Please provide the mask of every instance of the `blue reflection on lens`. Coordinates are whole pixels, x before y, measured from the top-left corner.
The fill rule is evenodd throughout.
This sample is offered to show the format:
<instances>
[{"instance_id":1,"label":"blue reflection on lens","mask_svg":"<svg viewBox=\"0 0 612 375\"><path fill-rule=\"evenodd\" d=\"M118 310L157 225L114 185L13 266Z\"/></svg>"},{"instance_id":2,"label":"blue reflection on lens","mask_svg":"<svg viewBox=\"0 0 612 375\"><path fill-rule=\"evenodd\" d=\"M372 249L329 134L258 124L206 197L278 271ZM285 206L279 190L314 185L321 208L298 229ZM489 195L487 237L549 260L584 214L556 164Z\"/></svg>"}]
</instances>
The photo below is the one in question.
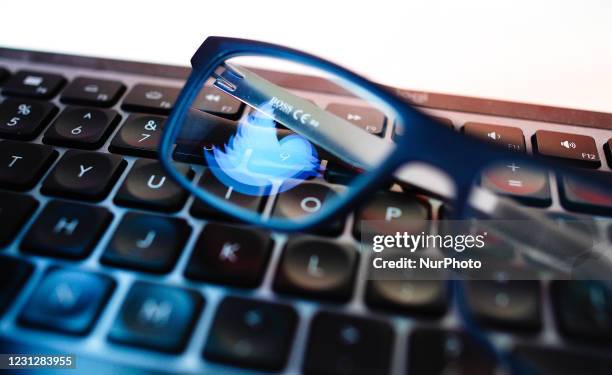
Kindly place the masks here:
<instances>
[{"instance_id":1,"label":"blue reflection on lens","mask_svg":"<svg viewBox=\"0 0 612 375\"><path fill-rule=\"evenodd\" d=\"M277 186L278 192L282 192L292 188L304 180L317 175L320 163L315 147L305 138L294 133L278 140L275 120L262 113L253 111L245 118L239 121L236 134L230 138L223 151L215 146L210 150L204 149L204 156L212 172L219 181L241 193L249 195L258 195L270 193L272 186ZM268 113L273 113L270 104L264 104L261 112Z\"/></svg>"}]
</instances>

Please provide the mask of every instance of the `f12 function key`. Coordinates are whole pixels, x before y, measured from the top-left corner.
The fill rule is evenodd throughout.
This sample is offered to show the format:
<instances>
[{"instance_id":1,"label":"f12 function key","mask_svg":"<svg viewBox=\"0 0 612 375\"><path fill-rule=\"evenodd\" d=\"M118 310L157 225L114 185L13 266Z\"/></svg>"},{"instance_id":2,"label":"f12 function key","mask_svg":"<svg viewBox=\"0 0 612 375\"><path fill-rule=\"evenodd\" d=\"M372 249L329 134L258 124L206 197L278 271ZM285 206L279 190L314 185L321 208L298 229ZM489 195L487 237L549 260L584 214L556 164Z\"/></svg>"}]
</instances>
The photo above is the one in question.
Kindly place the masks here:
<instances>
[{"instance_id":1,"label":"f12 function key","mask_svg":"<svg viewBox=\"0 0 612 375\"><path fill-rule=\"evenodd\" d=\"M576 165L592 168L598 168L601 164L596 143L592 137L582 135L542 130L538 130L533 137L534 147L538 153L544 156L560 159L564 159Z\"/></svg>"}]
</instances>

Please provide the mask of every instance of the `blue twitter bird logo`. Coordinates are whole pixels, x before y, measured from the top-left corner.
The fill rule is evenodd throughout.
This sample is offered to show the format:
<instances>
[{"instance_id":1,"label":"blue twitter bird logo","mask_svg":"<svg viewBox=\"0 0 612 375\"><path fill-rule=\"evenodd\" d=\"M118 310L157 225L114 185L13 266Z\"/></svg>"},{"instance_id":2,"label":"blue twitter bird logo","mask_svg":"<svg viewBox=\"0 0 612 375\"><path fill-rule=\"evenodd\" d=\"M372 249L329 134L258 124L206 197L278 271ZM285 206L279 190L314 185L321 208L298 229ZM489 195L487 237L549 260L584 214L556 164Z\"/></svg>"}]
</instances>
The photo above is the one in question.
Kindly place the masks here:
<instances>
[{"instance_id":1,"label":"blue twitter bird logo","mask_svg":"<svg viewBox=\"0 0 612 375\"><path fill-rule=\"evenodd\" d=\"M205 158L213 173L221 182L239 192L248 195L259 195L271 192L273 186L281 192L291 189L305 179L318 174L320 163L315 147L305 138L294 133L278 140L275 121L262 113L251 112L247 117L239 121L236 134L230 138L223 151L217 147L204 150Z\"/></svg>"}]
</instances>

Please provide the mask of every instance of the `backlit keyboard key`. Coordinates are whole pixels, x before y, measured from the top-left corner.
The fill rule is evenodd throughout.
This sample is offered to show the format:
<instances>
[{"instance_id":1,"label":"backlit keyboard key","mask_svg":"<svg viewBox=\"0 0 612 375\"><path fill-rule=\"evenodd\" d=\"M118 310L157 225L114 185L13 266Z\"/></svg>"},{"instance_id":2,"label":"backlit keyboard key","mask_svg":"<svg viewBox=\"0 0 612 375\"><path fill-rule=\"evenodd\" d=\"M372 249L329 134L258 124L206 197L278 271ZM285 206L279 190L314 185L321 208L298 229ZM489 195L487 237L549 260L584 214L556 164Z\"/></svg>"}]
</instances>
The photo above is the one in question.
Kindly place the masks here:
<instances>
[{"instance_id":1,"label":"backlit keyboard key","mask_svg":"<svg viewBox=\"0 0 612 375\"><path fill-rule=\"evenodd\" d=\"M321 209L327 200L333 200L337 194L331 187L319 183L311 182L303 182L295 187L277 195L272 215L277 218L299 221L302 217L314 214ZM343 220L337 218L314 229L318 233L333 235L338 235L342 230L344 225Z\"/></svg>"},{"instance_id":2,"label":"backlit keyboard key","mask_svg":"<svg viewBox=\"0 0 612 375\"><path fill-rule=\"evenodd\" d=\"M350 246L331 241L305 237L292 237L286 245L276 272L276 278L274 282L274 288L277 292L302 295L313 298L340 301L348 301L352 294L354 276L358 258L358 252Z\"/></svg>"},{"instance_id":3,"label":"backlit keyboard key","mask_svg":"<svg viewBox=\"0 0 612 375\"><path fill-rule=\"evenodd\" d=\"M0 224L0 248L9 244L23 227L27 220L29 220L32 214L38 206L38 201L35 199L27 195L0 191Z\"/></svg>"},{"instance_id":4,"label":"backlit keyboard key","mask_svg":"<svg viewBox=\"0 0 612 375\"><path fill-rule=\"evenodd\" d=\"M115 155L101 153L72 150L68 150L58 162L44 181L41 190L45 194L59 196L76 199L82 199L95 201L103 199L108 193L127 163L120 157Z\"/></svg>"},{"instance_id":5,"label":"backlit keyboard key","mask_svg":"<svg viewBox=\"0 0 612 375\"><path fill-rule=\"evenodd\" d=\"M601 164L597 147L593 138L588 136L542 130L538 130L533 137L533 143L535 151L539 154L545 156L563 160L580 166L592 168L598 168Z\"/></svg>"},{"instance_id":6,"label":"backlit keyboard key","mask_svg":"<svg viewBox=\"0 0 612 375\"><path fill-rule=\"evenodd\" d=\"M19 317L20 324L48 329L76 335L82 335L90 331L115 286L115 282L106 276L78 271L59 269L53 269L47 273L39 284L23 309Z\"/></svg>"},{"instance_id":7,"label":"backlit keyboard key","mask_svg":"<svg viewBox=\"0 0 612 375\"><path fill-rule=\"evenodd\" d=\"M612 293L602 282L595 280L559 280L552 283L552 292L558 326L563 333L570 337L608 341L612 342Z\"/></svg>"},{"instance_id":8,"label":"backlit keyboard key","mask_svg":"<svg viewBox=\"0 0 612 375\"><path fill-rule=\"evenodd\" d=\"M43 99L48 99L53 97L65 83L65 78L60 75L55 74L30 71L19 71L8 79L3 86L2 94L9 96L24 96Z\"/></svg>"},{"instance_id":9,"label":"backlit keyboard key","mask_svg":"<svg viewBox=\"0 0 612 375\"><path fill-rule=\"evenodd\" d=\"M234 190L234 187L230 185L228 186L217 179L209 169L206 169L203 174L198 183L200 188L217 197L223 199L229 203L243 208L258 212L263 208L264 196L264 189L261 189L261 195L252 194L246 195ZM212 219L228 221L233 221L234 219L207 204L199 199L195 199L191 208L190 213L196 217L206 219Z\"/></svg>"},{"instance_id":10,"label":"backlit keyboard key","mask_svg":"<svg viewBox=\"0 0 612 375\"><path fill-rule=\"evenodd\" d=\"M151 272L163 273L171 270L184 247L191 231L190 226L183 219L140 213L128 212L123 217L105 251L101 259L101 263Z\"/></svg>"},{"instance_id":11,"label":"backlit keyboard key","mask_svg":"<svg viewBox=\"0 0 612 375\"><path fill-rule=\"evenodd\" d=\"M137 114L131 114L126 120L113 139L109 147L109 152L153 158L157 158L157 151L161 134L165 121L165 117Z\"/></svg>"},{"instance_id":12,"label":"backlit keyboard key","mask_svg":"<svg viewBox=\"0 0 612 375\"><path fill-rule=\"evenodd\" d=\"M106 208L96 206L52 200L42 210L35 221L26 234L21 244L21 249L26 252L34 253L49 256L77 259L82 259L88 256L93 249L111 221L113 216Z\"/></svg>"},{"instance_id":13,"label":"backlit keyboard key","mask_svg":"<svg viewBox=\"0 0 612 375\"><path fill-rule=\"evenodd\" d=\"M0 256L0 285L3 285L0 289L0 316L4 313L18 292L25 283L33 271L33 266L29 263L23 260L11 257L4 256Z\"/></svg>"},{"instance_id":14,"label":"backlit keyboard key","mask_svg":"<svg viewBox=\"0 0 612 375\"><path fill-rule=\"evenodd\" d=\"M538 281L532 280L513 280L502 282L490 280L472 280L464 283L465 293L469 305L476 319L486 324L503 328L517 329L534 331L539 329L541 325L540 319L541 309L540 287Z\"/></svg>"},{"instance_id":15,"label":"backlit keyboard key","mask_svg":"<svg viewBox=\"0 0 612 375\"><path fill-rule=\"evenodd\" d=\"M38 181L43 174L57 157L58 153L49 146L11 141L2 141L0 144L0 187L5 188L19 190L27 190L32 188Z\"/></svg>"},{"instance_id":16,"label":"backlit keyboard key","mask_svg":"<svg viewBox=\"0 0 612 375\"><path fill-rule=\"evenodd\" d=\"M561 177L558 179L560 191L561 203L565 208L573 211L597 214L609 215L612 214L612 195L609 191L602 187L594 187L585 183L570 177Z\"/></svg>"},{"instance_id":17,"label":"backlit keyboard key","mask_svg":"<svg viewBox=\"0 0 612 375\"><path fill-rule=\"evenodd\" d=\"M361 239L362 235L371 235L384 233L389 234L394 234L398 231L414 233L418 233L427 228L427 222L431 217L431 208L428 203L412 195L388 191L377 193L373 198L357 211L354 224L353 233L357 239Z\"/></svg>"},{"instance_id":18,"label":"backlit keyboard key","mask_svg":"<svg viewBox=\"0 0 612 375\"><path fill-rule=\"evenodd\" d=\"M122 108L128 111L134 111L168 115L172 108L180 90L179 88L163 86L159 86L143 84L136 84L130 91L124 99L122 106Z\"/></svg>"},{"instance_id":19,"label":"backlit keyboard key","mask_svg":"<svg viewBox=\"0 0 612 375\"><path fill-rule=\"evenodd\" d=\"M9 98L0 103L0 136L5 138L21 140L31 140L35 138L49 122L57 111L57 107L50 103L42 102L27 99Z\"/></svg>"},{"instance_id":20,"label":"backlit keyboard key","mask_svg":"<svg viewBox=\"0 0 612 375\"><path fill-rule=\"evenodd\" d=\"M254 287L260 284L264 274L273 243L268 232L247 227L210 223L204 227L194 248L186 270L187 278L243 287Z\"/></svg>"},{"instance_id":21,"label":"backlit keyboard key","mask_svg":"<svg viewBox=\"0 0 612 375\"><path fill-rule=\"evenodd\" d=\"M61 102L72 104L98 106L105 107L109 107L114 104L125 90L125 86L121 82L117 81L85 77L76 77L64 90L61 97Z\"/></svg>"},{"instance_id":22,"label":"backlit keyboard key","mask_svg":"<svg viewBox=\"0 0 612 375\"><path fill-rule=\"evenodd\" d=\"M526 166L519 162L509 162L500 165L491 167L485 170L481 177L481 185L493 192L511 197L525 204L541 207L549 206L552 203L550 190L548 173L545 171Z\"/></svg>"},{"instance_id":23,"label":"backlit keyboard key","mask_svg":"<svg viewBox=\"0 0 612 375\"><path fill-rule=\"evenodd\" d=\"M612 169L612 138L608 140L604 146L604 148L608 162L608 164Z\"/></svg>"},{"instance_id":24,"label":"backlit keyboard key","mask_svg":"<svg viewBox=\"0 0 612 375\"><path fill-rule=\"evenodd\" d=\"M447 294L444 280L392 280L370 279L367 285L366 300L367 304L373 307L388 310L396 311L401 313L426 315L435 317L440 316L446 311L448 294Z\"/></svg>"},{"instance_id":25,"label":"backlit keyboard key","mask_svg":"<svg viewBox=\"0 0 612 375\"><path fill-rule=\"evenodd\" d=\"M495 360L485 349L467 335L463 333L432 328L419 328L410 333L408 355L408 374L467 374L490 375L497 374Z\"/></svg>"},{"instance_id":26,"label":"backlit keyboard key","mask_svg":"<svg viewBox=\"0 0 612 375\"><path fill-rule=\"evenodd\" d=\"M238 119L242 113L242 102L217 88L209 85L208 85L202 89L195 101L193 107L213 114L231 119Z\"/></svg>"},{"instance_id":27,"label":"backlit keyboard key","mask_svg":"<svg viewBox=\"0 0 612 375\"><path fill-rule=\"evenodd\" d=\"M144 347L165 352L179 352L183 349L204 304L204 300L199 293L190 290L143 282L136 282L132 286L126 297L109 333L109 340L128 345Z\"/></svg>"},{"instance_id":28,"label":"backlit keyboard key","mask_svg":"<svg viewBox=\"0 0 612 375\"><path fill-rule=\"evenodd\" d=\"M463 128L463 132L467 135L475 137L500 146L512 151L525 152L525 142L523 133L520 128L472 122L467 122Z\"/></svg>"},{"instance_id":29,"label":"backlit keyboard key","mask_svg":"<svg viewBox=\"0 0 612 375\"><path fill-rule=\"evenodd\" d=\"M590 350L586 348L574 350L545 347L539 347L523 345L518 345L512 353L514 361L521 366L521 369L528 369L527 374L556 375L574 375L578 374L601 375L609 375L612 367L612 360L610 356L605 354L597 354L598 350Z\"/></svg>"},{"instance_id":30,"label":"backlit keyboard key","mask_svg":"<svg viewBox=\"0 0 612 375\"><path fill-rule=\"evenodd\" d=\"M116 204L132 207L139 207L154 210L169 212L177 211L182 208L188 196L186 191L184 190L169 177L159 162L155 160L139 159L132 167L120 188L114 200ZM176 164L175 169L188 179L193 178L194 171L187 164Z\"/></svg>"},{"instance_id":31,"label":"backlit keyboard key","mask_svg":"<svg viewBox=\"0 0 612 375\"><path fill-rule=\"evenodd\" d=\"M120 117L116 111L91 108L79 107L66 107L47 131L42 139L44 143L62 146L89 149L96 149L101 146L119 121Z\"/></svg>"},{"instance_id":32,"label":"backlit keyboard key","mask_svg":"<svg viewBox=\"0 0 612 375\"><path fill-rule=\"evenodd\" d=\"M354 375L385 374L389 373L391 365L392 346L394 342L394 332L387 322L327 312L319 312L311 322L303 368L304 374L339 374Z\"/></svg>"},{"instance_id":33,"label":"backlit keyboard key","mask_svg":"<svg viewBox=\"0 0 612 375\"><path fill-rule=\"evenodd\" d=\"M2 67L0 67L0 83L6 79L9 75L9 71L6 69Z\"/></svg>"},{"instance_id":34,"label":"backlit keyboard key","mask_svg":"<svg viewBox=\"0 0 612 375\"><path fill-rule=\"evenodd\" d=\"M289 306L235 297L227 297L219 304L204 350L204 357L211 361L224 363L236 366L272 371L278 371L284 368L290 351L298 318L294 309Z\"/></svg>"},{"instance_id":35,"label":"backlit keyboard key","mask_svg":"<svg viewBox=\"0 0 612 375\"><path fill-rule=\"evenodd\" d=\"M367 107L333 103L327 106L326 110L341 118L350 122L356 125L370 133L382 137L386 124L386 119L384 114L376 109Z\"/></svg>"}]
</instances>

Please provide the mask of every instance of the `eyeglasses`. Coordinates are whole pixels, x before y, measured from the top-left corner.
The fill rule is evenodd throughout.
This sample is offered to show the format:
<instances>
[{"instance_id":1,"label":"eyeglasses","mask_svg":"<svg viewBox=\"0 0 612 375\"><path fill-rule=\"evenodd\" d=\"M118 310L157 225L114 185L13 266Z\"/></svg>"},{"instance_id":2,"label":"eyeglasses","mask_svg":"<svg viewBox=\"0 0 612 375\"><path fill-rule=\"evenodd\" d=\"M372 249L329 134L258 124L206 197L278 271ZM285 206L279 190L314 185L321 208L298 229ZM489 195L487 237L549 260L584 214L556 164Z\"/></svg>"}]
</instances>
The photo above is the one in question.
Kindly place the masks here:
<instances>
[{"instance_id":1,"label":"eyeglasses","mask_svg":"<svg viewBox=\"0 0 612 375\"><path fill-rule=\"evenodd\" d=\"M260 42L210 36L192 58L193 69L164 128L160 150L160 158L169 175L205 205L240 221L279 231L294 232L333 225L335 218L342 217L391 182L405 189L416 189L445 201L447 218L460 219L476 215L490 219L508 219L528 221L538 227L540 232L561 242L578 243L584 235L566 229L560 230L545 214L524 208L507 198L483 187L480 178L496 168L510 165L527 173L543 175L546 181L551 172L603 196L611 196L612 180L608 174L569 168L557 161L529 156L520 141L506 141L504 147L458 133L436 119L423 113L393 91L323 59L293 49ZM316 88L333 85L345 93L348 104L330 105L324 109L301 97L296 90L290 90L272 82L247 66L262 64L276 69L301 73L302 86ZM199 184L190 180L175 160L178 156L206 164L207 168ZM584 248L591 247L591 238L583 238ZM612 259L606 253L605 262L612 266ZM499 134L488 132L487 137L498 138ZM514 181L517 188L525 188L520 181ZM529 242L530 238L518 235L519 239Z\"/></svg>"},{"instance_id":2,"label":"eyeglasses","mask_svg":"<svg viewBox=\"0 0 612 375\"><path fill-rule=\"evenodd\" d=\"M163 131L160 148L160 160L169 175L211 210L240 221L277 231L294 232L333 227L336 220L347 215L382 189L416 190L443 201L446 219L462 219L476 217L490 219L494 229L518 242L521 249L537 250L532 258L556 271L576 272L576 268L567 270L567 252L559 251L559 246L597 259L579 270L579 277L603 280L611 287L612 258L607 245L594 244L589 235L581 231L559 226L542 212L526 208L488 189L483 177L497 168L511 166L512 173L518 169L530 176L536 175L547 181L550 174L568 179L604 197L611 197L612 180L609 175L571 168L552 159L538 158L526 154L525 143L510 141L496 144L455 132L445 124L417 109L395 92L328 61L297 50L261 42L210 36L201 46L191 60L193 69L177 100ZM251 68L263 64L277 71L287 70L300 75L301 87L311 87L314 92L331 86L344 93L345 102L322 107L300 96L300 91L266 79L266 71ZM500 361L507 361L507 355L497 351L473 326L465 309L460 309L469 332L491 349ZM196 182L187 177L186 170L177 159L204 164L206 168L200 181ZM516 179L514 188L541 189L541 180L525 187ZM499 140L499 133L485 131L485 138ZM374 225L368 229L384 231L390 229ZM569 140L561 140L559 145L573 147ZM506 181L512 185L512 176L505 176ZM460 289L455 295L461 297Z\"/></svg>"},{"instance_id":3,"label":"eyeglasses","mask_svg":"<svg viewBox=\"0 0 612 375\"><path fill-rule=\"evenodd\" d=\"M477 216L492 219L520 219L536 224L540 233L574 243L584 240L585 247L591 248L591 239L581 233L563 230L542 213L527 209L483 187L481 177L494 168L511 165L529 173L551 173L571 179L605 196L610 196L612 181L609 175L571 168L557 161L528 155L523 144L508 141L504 147L458 133L436 119L423 113L393 91L328 61L297 50L261 42L210 36L192 58L193 69L164 128L160 149L160 158L168 174L205 205L237 220L277 231L294 232L335 225L334 219L348 214L379 190L394 184L405 189L416 189L445 202L447 217L456 219ZM286 88L265 78L265 72L248 67L263 63L275 69L300 73L303 83L314 90L331 85L341 89L347 98L346 103L322 108L301 96L299 91ZM177 157L206 164L206 170L200 182L191 181L177 162ZM612 258L604 253L604 262L612 268ZM500 135L491 132L487 137L496 138Z\"/></svg>"}]
</instances>

